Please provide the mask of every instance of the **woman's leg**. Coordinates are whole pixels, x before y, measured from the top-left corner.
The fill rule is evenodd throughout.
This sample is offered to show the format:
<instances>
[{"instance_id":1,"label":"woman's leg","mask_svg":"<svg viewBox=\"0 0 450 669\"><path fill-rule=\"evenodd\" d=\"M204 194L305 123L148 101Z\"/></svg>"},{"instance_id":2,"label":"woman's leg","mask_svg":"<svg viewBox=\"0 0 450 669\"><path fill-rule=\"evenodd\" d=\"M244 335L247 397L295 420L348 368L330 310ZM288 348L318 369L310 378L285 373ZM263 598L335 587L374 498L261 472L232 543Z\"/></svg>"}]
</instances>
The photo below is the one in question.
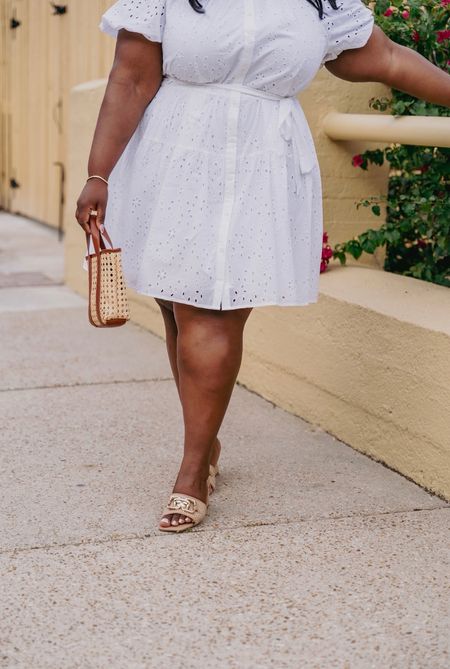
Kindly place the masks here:
<instances>
[{"instance_id":1,"label":"woman's leg","mask_svg":"<svg viewBox=\"0 0 450 669\"><path fill-rule=\"evenodd\" d=\"M157 298L156 301L159 305L164 322L166 335L166 347L171 368L178 392L179 394L179 379L177 363L177 354L176 350L177 346L177 341L178 329L175 320L172 302L171 302Z\"/></svg>"},{"instance_id":2,"label":"woman's leg","mask_svg":"<svg viewBox=\"0 0 450 669\"><path fill-rule=\"evenodd\" d=\"M229 310L211 310L173 302L174 323L177 329L176 340L176 367L178 375L178 389L182 404L185 429L184 455L179 473L173 491L190 495L204 501L206 500L211 446L218 432L227 408L241 363L243 330L252 308ZM174 525L191 521L181 514L169 514L161 520L161 526ZM168 350L174 350L168 342ZM169 331L173 332L171 323Z\"/></svg>"},{"instance_id":3,"label":"woman's leg","mask_svg":"<svg viewBox=\"0 0 450 669\"><path fill-rule=\"evenodd\" d=\"M162 314L165 327L166 339L166 347L171 368L179 395L181 400L179 385L179 378L177 356L177 346L178 328L175 319L173 308L173 303L164 299L156 298ZM220 457L221 445L217 435L213 440L211 447L210 458L210 463L216 465Z\"/></svg>"}]
</instances>

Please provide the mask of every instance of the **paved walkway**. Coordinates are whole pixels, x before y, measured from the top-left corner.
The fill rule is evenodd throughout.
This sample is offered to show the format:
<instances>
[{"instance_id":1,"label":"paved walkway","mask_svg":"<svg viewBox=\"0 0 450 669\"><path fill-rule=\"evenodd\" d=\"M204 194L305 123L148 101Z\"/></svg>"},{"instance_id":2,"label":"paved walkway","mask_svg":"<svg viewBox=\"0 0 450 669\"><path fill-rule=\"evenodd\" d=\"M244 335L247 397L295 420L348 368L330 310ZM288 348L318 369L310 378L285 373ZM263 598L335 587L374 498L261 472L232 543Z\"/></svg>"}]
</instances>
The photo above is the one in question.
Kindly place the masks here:
<instances>
[{"instance_id":1,"label":"paved walkway","mask_svg":"<svg viewBox=\"0 0 450 669\"><path fill-rule=\"evenodd\" d=\"M85 302L62 285L62 249L53 232L42 226L4 214L0 216L0 271L1 497L0 666L33 669L201 669L214 666L224 669L447 669L449 665L449 506L395 473L356 452L320 430L237 386L221 433L224 449L221 478L206 522L196 530L180 536L164 535L155 529L181 455L182 421L162 340L131 324L116 330L97 330L88 325Z\"/></svg>"}]
</instances>

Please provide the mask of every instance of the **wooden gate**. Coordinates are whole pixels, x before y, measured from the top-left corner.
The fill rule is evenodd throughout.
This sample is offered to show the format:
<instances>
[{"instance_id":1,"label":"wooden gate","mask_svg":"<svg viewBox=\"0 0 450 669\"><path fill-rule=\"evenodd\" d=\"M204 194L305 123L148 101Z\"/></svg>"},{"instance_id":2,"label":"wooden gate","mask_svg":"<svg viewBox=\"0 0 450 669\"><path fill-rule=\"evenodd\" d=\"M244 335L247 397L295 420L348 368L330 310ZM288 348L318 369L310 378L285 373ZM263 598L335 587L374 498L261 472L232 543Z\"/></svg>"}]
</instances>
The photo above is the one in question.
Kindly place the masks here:
<instances>
[{"instance_id":1,"label":"wooden gate","mask_svg":"<svg viewBox=\"0 0 450 669\"><path fill-rule=\"evenodd\" d=\"M63 217L64 187L69 93L72 86L87 80L107 76L112 60L114 41L98 32L98 22L102 12L112 3L107 0L70 0L53 3L46 0L0 0L0 142L0 206L9 211L22 214L55 226L62 225Z\"/></svg>"}]
</instances>

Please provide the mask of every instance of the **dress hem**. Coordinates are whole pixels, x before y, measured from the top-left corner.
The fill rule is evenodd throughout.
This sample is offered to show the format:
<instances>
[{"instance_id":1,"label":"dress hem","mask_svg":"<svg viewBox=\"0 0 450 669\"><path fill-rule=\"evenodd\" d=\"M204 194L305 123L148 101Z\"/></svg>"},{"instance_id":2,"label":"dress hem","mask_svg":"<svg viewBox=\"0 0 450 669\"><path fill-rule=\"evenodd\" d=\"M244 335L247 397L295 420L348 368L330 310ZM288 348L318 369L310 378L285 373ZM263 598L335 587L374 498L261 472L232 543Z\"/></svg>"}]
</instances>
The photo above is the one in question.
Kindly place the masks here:
<instances>
[{"instance_id":1,"label":"dress hem","mask_svg":"<svg viewBox=\"0 0 450 669\"><path fill-rule=\"evenodd\" d=\"M219 311L229 311L241 308L251 308L269 306L292 307L308 306L308 305L317 303L318 299L301 302L255 302L219 308L220 307L196 303L191 300L189 300L178 298L168 298L164 295L147 292L129 286L129 288L133 290L137 293L148 297L159 298L166 301L179 303L201 308Z\"/></svg>"}]
</instances>

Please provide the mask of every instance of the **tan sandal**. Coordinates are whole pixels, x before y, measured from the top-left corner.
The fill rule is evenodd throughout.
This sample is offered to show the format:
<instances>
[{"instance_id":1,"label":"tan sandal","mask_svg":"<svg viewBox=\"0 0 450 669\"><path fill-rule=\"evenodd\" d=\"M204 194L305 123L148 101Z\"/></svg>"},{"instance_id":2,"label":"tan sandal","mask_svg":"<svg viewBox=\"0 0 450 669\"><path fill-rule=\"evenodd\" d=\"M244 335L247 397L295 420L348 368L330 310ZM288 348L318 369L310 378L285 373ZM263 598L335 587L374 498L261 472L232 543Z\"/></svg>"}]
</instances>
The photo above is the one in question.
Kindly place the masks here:
<instances>
[{"instance_id":1,"label":"tan sandal","mask_svg":"<svg viewBox=\"0 0 450 669\"><path fill-rule=\"evenodd\" d=\"M216 485L216 478L219 474L219 467L217 462L216 465L210 464L209 469L209 475L207 481L209 494L215 491ZM217 441L219 442L219 457L220 459L221 450L222 446L220 441L217 437Z\"/></svg>"},{"instance_id":2,"label":"tan sandal","mask_svg":"<svg viewBox=\"0 0 450 669\"><path fill-rule=\"evenodd\" d=\"M176 513L191 518L192 522L187 524L186 522L176 525L169 525L166 527L159 526L160 531L175 532L180 532L190 529L203 521L207 513L209 501L207 496L206 503L196 498L180 493L173 493L170 497L165 510L162 515L164 516Z\"/></svg>"},{"instance_id":3,"label":"tan sandal","mask_svg":"<svg viewBox=\"0 0 450 669\"><path fill-rule=\"evenodd\" d=\"M210 465L209 468L209 475L207 481L209 494L211 494L215 491L216 485L216 478L219 474L219 469L218 465Z\"/></svg>"}]
</instances>

